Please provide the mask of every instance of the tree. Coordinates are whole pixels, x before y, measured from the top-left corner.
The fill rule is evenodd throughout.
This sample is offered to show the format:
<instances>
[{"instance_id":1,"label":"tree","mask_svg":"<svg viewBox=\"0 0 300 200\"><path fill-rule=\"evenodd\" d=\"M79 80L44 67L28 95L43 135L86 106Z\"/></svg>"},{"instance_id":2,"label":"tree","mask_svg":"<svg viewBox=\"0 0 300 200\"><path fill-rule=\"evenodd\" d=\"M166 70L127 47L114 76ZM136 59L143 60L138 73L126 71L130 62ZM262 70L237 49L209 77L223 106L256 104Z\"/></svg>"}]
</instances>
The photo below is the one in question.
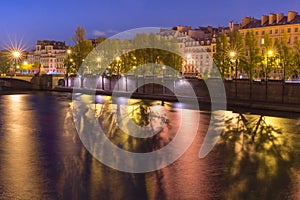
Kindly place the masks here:
<instances>
[{"instance_id":1,"label":"tree","mask_svg":"<svg viewBox=\"0 0 300 200\"><path fill-rule=\"evenodd\" d=\"M265 78L266 79L268 79L269 73L273 70L274 70L276 64L275 59L276 61L277 52L278 54L275 43L269 35L270 34L265 34L263 40L264 38L263 45L263 58L264 63L262 63L262 67L264 68Z\"/></svg>"},{"instance_id":2,"label":"tree","mask_svg":"<svg viewBox=\"0 0 300 200\"><path fill-rule=\"evenodd\" d=\"M285 83L286 76L290 76L294 74L296 69L292 66L296 66L294 64L294 57L293 55L295 51L293 51L292 47L288 45L289 41L289 37L286 35L284 36L275 42L275 46L279 57L280 63L279 63L282 69L283 69L283 74L282 79ZM296 41L295 48L296 50L297 44L297 43Z\"/></svg>"},{"instance_id":3,"label":"tree","mask_svg":"<svg viewBox=\"0 0 300 200\"><path fill-rule=\"evenodd\" d=\"M106 37L102 36L98 36L100 37L96 38L96 45L98 45L106 40Z\"/></svg>"},{"instance_id":4,"label":"tree","mask_svg":"<svg viewBox=\"0 0 300 200\"><path fill-rule=\"evenodd\" d=\"M261 54L260 49L258 46L258 41L256 36L253 31L248 31L250 32L247 32L244 39L245 57L244 56L245 69L249 77L250 82L252 82L254 77L258 78L259 76L257 72L259 71L259 67L258 69L259 64L261 61Z\"/></svg>"},{"instance_id":5,"label":"tree","mask_svg":"<svg viewBox=\"0 0 300 200\"><path fill-rule=\"evenodd\" d=\"M229 40L226 34L222 34L217 40L216 45L216 53L215 53L213 58L214 60L214 62L218 69L223 80L225 77L225 76L230 74L230 69L231 65L229 56L228 55L228 50L230 47Z\"/></svg>"},{"instance_id":6,"label":"tree","mask_svg":"<svg viewBox=\"0 0 300 200\"><path fill-rule=\"evenodd\" d=\"M85 29L81 27L77 27L77 28L73 37L72 37L74 41L76 44L71 49L70 47L71 53L70 55L69 55L67 60L65 60L66 67L68 67L70 68L68 72L74 73L78 71L82 64L84 60L87 56L93 49L92 41L90 40L85 40L85 33L86 33ZM71 61L72 63L72 64L70 63Z\"/></svg>"},{"instance_id":7,"label":"tree","mask_svg":"<svg viewBox=\"0 0 300 200\"><path fill-rule=\"evenodd\" d=\"M1 75L3 73L7 73L9 72L10 62L9 56L8 56L6 52L2 51L0 51L0 71Z\"/></svg>"},{"instance_id":8,"label":"tree","mask_svg":"<svg viewBox=\"0 0 300 200\"><path fill-rule=\"evenodd\" d=\"M293 55L294 53L293 58L293 59L294 63L293 61L294 70L298 73L300 70L300 40L296 40L294 44Z\"/></svg>"},{"instance_id":9,"label":"tree","mask_svg":"<svg viewBox=\"0 0 300 200\"><path fill-rule=\"evenodd\" d=\"M235 62L236 66L236 74L238 69L241 73L242 71L242 69L245 68L243 64L245 62L243 62L245 54L244 51L243 38L241 34L237 31L234 31L229 34L230 41L229 39L229 48L227 54L229 54L229 56L231 60L231 62ZM233 71L232 69L231 71Z\"/></svg>"},{"instance_id":10,"label":"tree","mask_svg":"<svg viewBox=\"0 0 300 200\"><path fill-rule=\"evenodd\" d=\"M83 41L85 40L85 36L86 32L84 28L79 26L78 26L75 31L75 33L72 38L75 43L78 44L78 43Z\"/></svg>"}]
</instances>

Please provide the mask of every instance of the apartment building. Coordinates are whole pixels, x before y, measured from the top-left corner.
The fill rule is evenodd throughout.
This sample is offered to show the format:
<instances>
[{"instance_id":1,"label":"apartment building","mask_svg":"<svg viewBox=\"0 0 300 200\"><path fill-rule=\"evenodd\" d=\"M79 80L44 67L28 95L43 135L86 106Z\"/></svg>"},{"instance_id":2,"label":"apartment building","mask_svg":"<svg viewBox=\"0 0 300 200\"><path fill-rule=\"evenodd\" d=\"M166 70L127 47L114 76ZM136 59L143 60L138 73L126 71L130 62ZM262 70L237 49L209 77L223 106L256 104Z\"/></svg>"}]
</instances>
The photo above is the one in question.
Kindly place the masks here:
<instances>
[{"instance_id":1,"label":"apartment building","mask_svg":"<svg viewBox=\"0 0 300 200\"><path fill-rule=\"evenodd\" d=\"M66 49L67 49L65 42L56 41L44 40L37 41L37 42L35 50L32 51L28 53L27 57L28 61L28 63L32 64L33 63L40 63L42 68L46 74L65 74L64 61L64 60L67 55Z\"/></svg>"},{"instance_id":2,"label":"apartment building","mask_svg":"<svg viewBox=\"0 0 300 200\"><path fill-rule=\"evenodd\" d=\"M293 11L289 11L286 17L283 13L276 13L278 14L271 13L268 15L263 15L260 19L256 19L252 17L244 17L242 20L239 31L243 36L249 31L253 31L258 39L259 46L262 47L264 44L264 38L267 33L273 41L278 40L283 37L288 37L288 44L293 45L295 41L300 40L300 16L297 12Z\"/></svg>"},{"instance_id":3,"label":"apartment building","mask_svg":"<svg viewBox=\"0 0 300 200\"><path fill-rule=\"evenodd\" d=\"M230 27L226 28L221 27L217 28L214 28L210 26L206 27L200 27L193 29L189 26L178 26L171 29L173 30L162 30L159 34L162 38L167 39L176 39L178 44L179 51L183 57L181 72L186 77L192 77L205 74L210 70L213 64L213 55L216 51L216 39L220 34L231 32ZM232 23L232 29L236 27Z\"/></svg>"}]
</instances>

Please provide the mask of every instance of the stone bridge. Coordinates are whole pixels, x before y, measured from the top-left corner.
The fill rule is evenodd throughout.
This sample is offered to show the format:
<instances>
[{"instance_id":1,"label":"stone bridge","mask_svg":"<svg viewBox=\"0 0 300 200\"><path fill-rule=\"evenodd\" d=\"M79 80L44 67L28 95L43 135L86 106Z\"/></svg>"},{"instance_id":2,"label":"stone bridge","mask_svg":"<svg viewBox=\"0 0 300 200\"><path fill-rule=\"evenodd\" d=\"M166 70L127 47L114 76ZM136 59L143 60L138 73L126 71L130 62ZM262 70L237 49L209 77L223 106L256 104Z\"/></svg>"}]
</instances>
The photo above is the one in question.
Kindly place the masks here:
<instances>
[{"instance_id":1,"label":"stone bridge","mask_svg":"<svg viewBox=\"0 0 300 200\"><path fill-rule=\"evenodd\" d=\"M1 77L0 80L0 90L3 89L18 89L16 90L32 89L32 82L31 84L30 80L26 80L14 78L6 77Z\"/></svg>"},{"instance_id":2,"label":"stone bridge","mask_svg":"<svg viewBox=\"0 0 300 200\"><path fill-rule=\"evenodd\" d=\"M55 76L55 77L47 75L43 75L41 76L22 76L4 77L0 77L0 90L3 89L11 89L22 90L41 89L51 89L55 87L58 83L59 78L60 79L64 77L59 77Z\"/></svg>"}]
</instances>

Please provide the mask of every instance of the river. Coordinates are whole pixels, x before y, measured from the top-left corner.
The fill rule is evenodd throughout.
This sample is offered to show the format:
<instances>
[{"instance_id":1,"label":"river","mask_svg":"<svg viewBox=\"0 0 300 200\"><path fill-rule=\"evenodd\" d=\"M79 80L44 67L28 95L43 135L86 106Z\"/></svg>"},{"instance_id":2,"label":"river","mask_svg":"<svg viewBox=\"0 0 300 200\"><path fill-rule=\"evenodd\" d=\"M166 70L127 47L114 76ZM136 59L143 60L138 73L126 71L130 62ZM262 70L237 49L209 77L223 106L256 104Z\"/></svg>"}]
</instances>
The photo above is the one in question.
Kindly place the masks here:
<instances>
[{"instance_id":1,"label":"river","mask_svg":"<svg viewBox=\"0 0 300 200\"><path fill-rule=\"evenodd\" d=\"M137 125L147 127L149 124L149 108L158 107L163 108L164 123L160 123L161 127L156 127L159 133L150 139L139 140L131 137L124 137L115 124L113 114L115 109L114 105L106 104L110 97L100 96L96 97L98 103L91 105L110 140L120 147L130 151L140 152L153 151L167 145L174 137L179 128L182 117L191 117L200 113L200 122L190 124L190 128L198 127L197 135L190 146L179 159L167 167L146 173L131 173L119 171L106 166L93 157L85 147L78 136L75 126L78 122L72 114L72 95L65 93L29 92L21 94L6 94L0 96L0 199L174 199L299 199L300 177L300 119L296 116L277 115L272 116L268 113L252 114L226 111L226 123L222 126L223 131L212 151L205 157L200 159L198 154L209 125L210 117L210 112L203 110L190 110L175 103L153 101L131 100L128 109L133 110L127 117L132 119Z\"/></svg>"}]
</instances>

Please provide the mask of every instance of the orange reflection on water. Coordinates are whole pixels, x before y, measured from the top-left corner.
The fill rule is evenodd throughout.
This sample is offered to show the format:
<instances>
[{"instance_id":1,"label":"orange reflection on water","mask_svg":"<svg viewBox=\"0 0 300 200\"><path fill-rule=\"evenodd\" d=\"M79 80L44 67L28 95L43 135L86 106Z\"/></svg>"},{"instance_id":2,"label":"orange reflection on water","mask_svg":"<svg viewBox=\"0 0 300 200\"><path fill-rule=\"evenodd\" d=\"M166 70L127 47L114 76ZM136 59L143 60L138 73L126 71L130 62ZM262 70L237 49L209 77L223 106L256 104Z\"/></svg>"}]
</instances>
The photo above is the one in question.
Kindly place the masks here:
<instances>
[{"instance_id":1,"label":"orange reflection on water","mask_svg":"<svg viewBox=\"0 0 300 200\"><path fill-rule=\"evenodd\" d=\"M14 197L18 197L24 199L38 199L43 198L43 191L42 184L44 175L38 157L39 142L37 136L36 138L38 124L35 116L31 109L31 105L26 101L27 95L10 95L2 97L1 109L4 114L1 117L4 122L3 127L5 131L1 133L1 138L0 143L2 147L4 157L1 163L0 174L4 174L6 175L1 177L1 182L4 183L7 190L8 195L10 195L8 191L17 191L17 194L13 194Z\"/></svg>"}]
</instances>

